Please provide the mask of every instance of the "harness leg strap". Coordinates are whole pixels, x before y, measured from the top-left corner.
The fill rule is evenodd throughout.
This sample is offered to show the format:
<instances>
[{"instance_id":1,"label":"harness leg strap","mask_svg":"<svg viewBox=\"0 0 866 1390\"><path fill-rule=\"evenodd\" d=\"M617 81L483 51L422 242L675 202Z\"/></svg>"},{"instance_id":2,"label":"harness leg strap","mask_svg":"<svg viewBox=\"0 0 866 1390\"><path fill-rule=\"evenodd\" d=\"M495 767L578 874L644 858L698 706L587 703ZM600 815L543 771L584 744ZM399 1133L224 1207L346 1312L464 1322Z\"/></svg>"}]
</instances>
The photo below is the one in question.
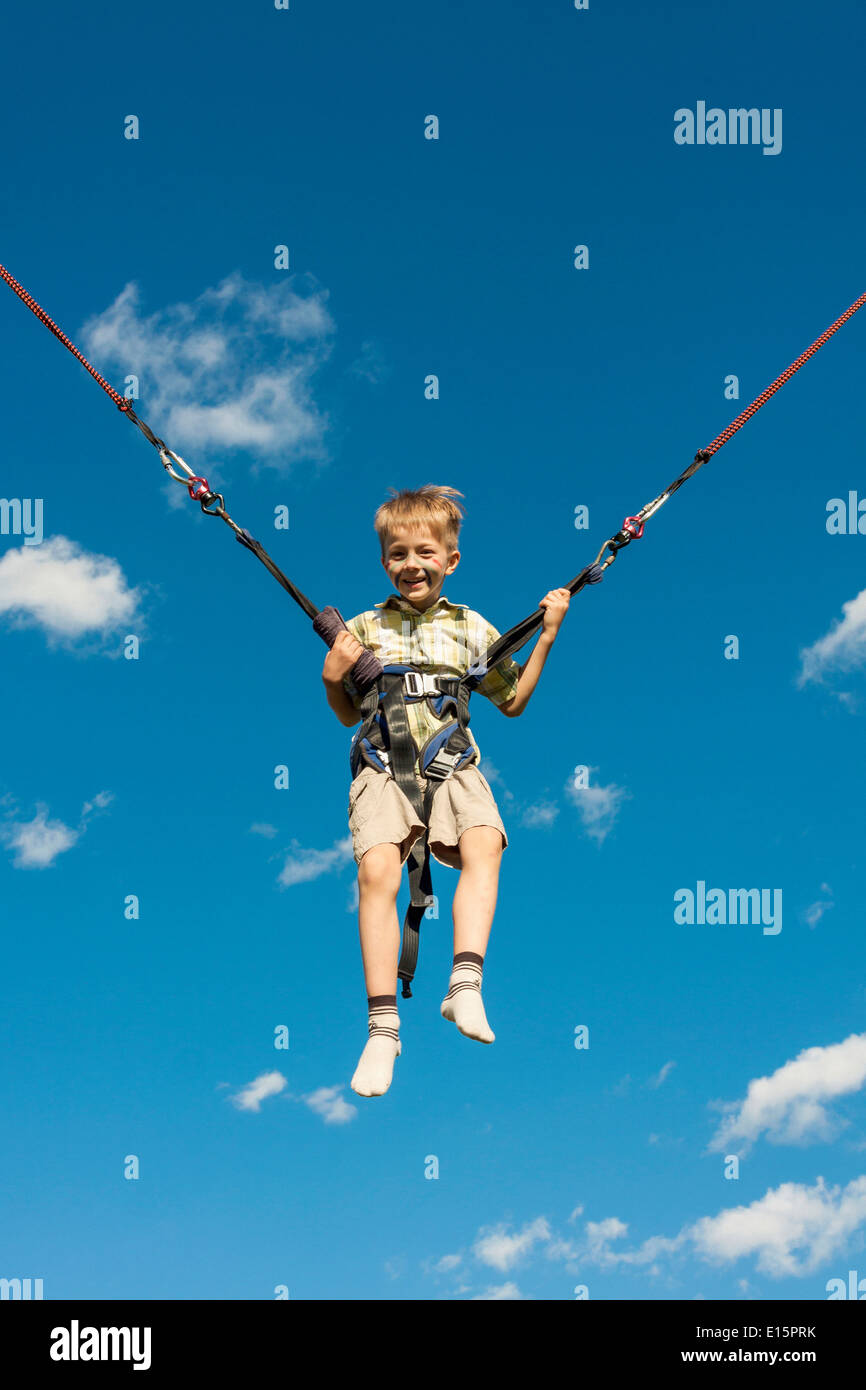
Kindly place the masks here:
<instances>
[{"instance_id":1,"label":"harness leg strap","mask_svg":"<svg viewBox=\"0 0 866 1390\"><path fill-rule=\"evenodd\" d=\"M410 731L403 694L403 677L386 673L382 710L389 734L392 773L397 784L406 795L423 824L427 826L435 786L429 786L423 794L415 777L417 751ZM401 954L398 966L398 977L402 982L402 998L411 997L410 983L413 977L418 957L420 922L429 904L432 885L429 861L429 849L426 830L413 846L408 861L411 900L404 919Z\"/></svg>"},{"instance_id":2,"label":"harness leg strap","mask_svg":"<svg viewBox=\"0 0 866 1390\"><path fill-rule=\"evenodd\" d=\"M428 833L426 828L424 834L416 840L412 847L407 863L411 899L405 915L402 934L402 946L397 975L402 984L402 998L411 998L410 985L416 969L419 947L421 921L430 904L432 893L432 882ZM424 798L426 815L425 820L429 818L429 810L435 785L428 790Z\"/></svg>"}]
</instances>

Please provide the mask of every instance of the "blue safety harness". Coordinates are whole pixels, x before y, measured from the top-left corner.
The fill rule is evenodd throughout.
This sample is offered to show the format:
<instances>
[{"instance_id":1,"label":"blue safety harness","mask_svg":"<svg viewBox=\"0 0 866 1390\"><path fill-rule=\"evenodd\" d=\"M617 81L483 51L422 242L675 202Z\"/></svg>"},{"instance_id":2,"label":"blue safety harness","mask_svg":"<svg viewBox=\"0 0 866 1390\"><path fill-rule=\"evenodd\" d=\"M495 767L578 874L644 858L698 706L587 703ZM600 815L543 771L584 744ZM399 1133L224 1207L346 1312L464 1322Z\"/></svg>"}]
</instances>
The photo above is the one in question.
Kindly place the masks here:
<instances>
[{"instance_id":1,"label":"blue safety harness","mask_svg":"<svg viewBox=\"0 0 866 1390\"><path fill-rule=\"evenodd\" d=\"M400 688L405 705L425 701L442 725L420 749L415 744L415 764L421 775L439 781L447 779L454 772L477 759L477 748L467 737L459 719L459 679L430 674L408 664L385 665L374 709L353 737L350 750L350 767L354 778L365 764L381 772L391 773L391 738L383 707L389 688Z\"/></svg>"},{"instance_id":2,"label":"blue safety harness","mask_svg":"<svg viewBox=\"0 0 866 1390\"><path fill-rule=\"evenodd\" d=\"M478 752L468 733L470 693L488 672L486 664L476 664L459 679L426 672L408 664L384 665L377 681L366 691L361 702L362 723L350 743L350 766L353 779L365 765L393 778L406 795L426 830L412 845L407 863L411 899L404 919L398 977L402 983L402 998L412 997L410 987L417 961L421 920L433 902L428 830L433 798L438 785L477 760ZM419 749L410 729L405 705L424 700L442 725ZM427 784L423 792L419 785L418 773Z\"/></svg>"}]
</instances>

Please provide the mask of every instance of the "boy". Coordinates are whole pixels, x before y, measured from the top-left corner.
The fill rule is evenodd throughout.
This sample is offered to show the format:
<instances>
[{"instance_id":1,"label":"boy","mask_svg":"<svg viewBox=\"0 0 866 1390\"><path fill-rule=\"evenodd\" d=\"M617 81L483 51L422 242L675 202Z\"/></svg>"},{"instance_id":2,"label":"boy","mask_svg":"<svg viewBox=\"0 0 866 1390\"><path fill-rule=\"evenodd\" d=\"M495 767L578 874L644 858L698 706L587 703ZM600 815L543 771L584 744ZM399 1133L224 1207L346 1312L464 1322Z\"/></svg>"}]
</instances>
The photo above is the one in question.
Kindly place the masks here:
<instances>
[{"instance_id":1,"label":"boy","mask_svg":"<svg viewBox=\"0 0 866 1390\"><path fill-rule=\"evenodd\" d=\"M457 545L463 511L451 498L463 496L453 488L431 484L397 493L377 510L374 523L382 550L382 563L396 591L385 601L352 619L336 639L324 663L323 676L328 702L343 726L358 724L360 700L348 674L366 647L385 664L408 664L442 676L461 677L500 635L482 616L440 594L446 577L454 572L461 557ZM400 930L395 906L404 863L424 827L406 795L391 775L363 765L349 788L349 817L358 872L360 941L368 1000L368 1040L350 1084L355 1093L370 1097L384 1094L391 1084L394 1061L401 1051L396 991ZM465 1035L489 1044L495 1037L487 1021L480 993L484 957L495 910L501 854L509 842L493 795L475 760L436 786L427 834L430 852L438 861L461 870L454 898L454 955L448 993L439 1011ZM539 602L545 610L542 630L527 662L520 668L509 658L492 669L477 686L507 717L519 716L527 705L569 604L570 591L557 588ZM419 749L441 725L424 699L405 705L412 735ZM422 792L426 784L416 766L416 775Z\"/></svg>"}]
</instances>

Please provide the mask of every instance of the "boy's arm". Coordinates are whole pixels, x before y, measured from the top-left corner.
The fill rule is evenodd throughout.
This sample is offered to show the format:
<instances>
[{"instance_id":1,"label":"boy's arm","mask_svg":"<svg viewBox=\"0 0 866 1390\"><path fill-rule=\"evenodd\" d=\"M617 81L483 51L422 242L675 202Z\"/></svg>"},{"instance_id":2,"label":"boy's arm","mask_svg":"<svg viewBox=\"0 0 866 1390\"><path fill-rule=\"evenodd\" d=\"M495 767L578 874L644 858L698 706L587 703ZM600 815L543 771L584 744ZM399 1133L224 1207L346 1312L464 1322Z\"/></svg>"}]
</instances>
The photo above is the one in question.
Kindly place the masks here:
<instances>
[{"instance_id":1,"label":"boy's arm","mask_svg":"<svg viewBox=\"0 0 866 1390\"><path fill-rule=\"evenodd\" d=\"M499 706L503 714L509 717L517 717L523 712L534 690L568 607L571 595L569 589L558 589L549 592L540 602L539 606L545 609L542 630L528 660L521 669L516 692L511 700Z\"/></svg>"},{"instance_id":2,"label":"boy's arm","mask_svg":"<svg viewBox=\"0 0 866 1390\"><path fill-rule=\"evenodd\" d=\"M329 706L343 725L349 727L359 722L362 716L353 704L343 684L343 679L366 649L350 631L346 630L338 633L333 646L329 651L324 663L322 677Z\"/></svg>"}]
</instances>

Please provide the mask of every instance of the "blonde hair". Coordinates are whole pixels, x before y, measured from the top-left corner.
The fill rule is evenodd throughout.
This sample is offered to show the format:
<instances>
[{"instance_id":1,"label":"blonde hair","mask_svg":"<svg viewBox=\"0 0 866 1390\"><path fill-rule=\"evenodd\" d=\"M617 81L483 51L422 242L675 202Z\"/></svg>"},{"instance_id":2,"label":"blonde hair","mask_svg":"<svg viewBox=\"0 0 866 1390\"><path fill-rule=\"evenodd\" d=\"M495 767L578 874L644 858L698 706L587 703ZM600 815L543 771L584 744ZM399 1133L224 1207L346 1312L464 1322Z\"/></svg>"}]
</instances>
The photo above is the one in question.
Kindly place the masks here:
<instances>
[{"instance_id":1,"label":"blonde hair","mask_svg":"<svg viewBox=\"0 0 866 1390\"><path fill-rule=\"evenodd\" d=\"M385 557L388 536L395 527L428 527L449 551L457 549L460 528L464 513L460 505L451 499L464 495L450 486L427 484L418 489L390 490L392 496L390 500L380 505L375 514L374 525Z\"/></svg>"}]
</instances>

